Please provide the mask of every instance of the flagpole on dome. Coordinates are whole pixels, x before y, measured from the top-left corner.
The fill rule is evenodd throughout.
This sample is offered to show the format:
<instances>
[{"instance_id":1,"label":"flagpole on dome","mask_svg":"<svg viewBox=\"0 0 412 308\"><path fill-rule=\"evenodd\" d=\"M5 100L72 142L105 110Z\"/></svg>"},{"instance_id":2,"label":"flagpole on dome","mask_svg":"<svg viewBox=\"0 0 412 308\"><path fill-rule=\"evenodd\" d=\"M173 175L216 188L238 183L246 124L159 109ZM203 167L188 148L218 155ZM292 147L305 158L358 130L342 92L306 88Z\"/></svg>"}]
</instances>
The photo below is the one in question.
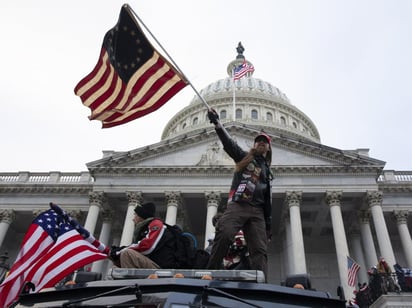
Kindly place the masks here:
<instances>
[{"instance_id":1,"label":"flagpole on dome","mask_svg":"<svg viewBox=\"0 0 412 308\"><path fill-rule=\"evenodd\" d=\"M184 73L173 59L161 44L148 28L145 24L132 8L127 4L123 5L125 6L130 9L130 10L136 18L143 26L155 41L170 60L177 70L182 74L184 78L194 91L199 98L205 105L209 110L210 108L205 99L202 97L198 91Z\"/></svg>"},{"instance_id":2,"label":"flagpole on dome","mask_svg":"<svg viewBox=\"0 0 412 308\"><path fill-rule=\"evenodd\" d=\"M238 65L236 62L232 70L233 88L233 120L235 123L236 119L236 101L235 103L236 98L235 94L236 90L236 80L239 79L238 76L236 76L237 71L239 70L242 64ZM245 49L240 41L239 41L238 45L236 48L237 53L236 60L239 59L243 59L243 61L245 61L245 57L243 55L243 51L244 53Z\"/></svg>"},{"instance_id":3,"label":"flagpole on dome","mask_svg":"<svg viewBox=\"0 0 412 308\"><path fill-rule=\"evenodd\" d=\"M235 98L236 85L235 84L235 67L233 67L232 72L233 88L233 119L234 123L236 121L236 117Z\"/></svg>"},{"instance_id":4,"label":"flagpole on dome","mask_svg":"<svg viewBox=\"0 0 412 308\"><path fill-rule=\"evenodd\" d=\"M233 88L233 121L236 121L236 102L235 104L236 98L235 94L236 90L236 83L235 85L236 80L239 80L244 77L250 77L252 72L254 72L254 68L253 65L246 61L246 60L243 54L245 48L243 47L241 42L239 42L237 47L236 49L238 53L235 60L231 63L233 66L232 70ZM240 59L241 61L242 59L242 63L238 64Z\"/></svg>"}]
</instances>

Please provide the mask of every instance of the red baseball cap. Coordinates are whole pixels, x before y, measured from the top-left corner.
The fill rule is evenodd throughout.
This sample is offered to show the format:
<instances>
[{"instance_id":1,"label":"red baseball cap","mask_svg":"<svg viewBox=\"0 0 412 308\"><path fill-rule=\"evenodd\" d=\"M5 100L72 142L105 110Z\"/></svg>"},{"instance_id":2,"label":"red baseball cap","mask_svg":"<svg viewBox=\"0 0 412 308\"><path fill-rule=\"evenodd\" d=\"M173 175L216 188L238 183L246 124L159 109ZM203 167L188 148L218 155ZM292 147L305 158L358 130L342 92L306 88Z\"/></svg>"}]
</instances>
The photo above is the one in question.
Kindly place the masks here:
<instances>
[{"instance_id":1,"label":"red baseball cap","mask_svg":"<svg viewBox=\"0 0 412 308\"><path fill-rule=\"evenodd\" d=\"M270 136L263 132L262 132L260 133L255 137L254 142L256 142L259 138L263 138L262 137L266 139L270 146L271 142L271 140Z\"/></svg>"}]
</instances>

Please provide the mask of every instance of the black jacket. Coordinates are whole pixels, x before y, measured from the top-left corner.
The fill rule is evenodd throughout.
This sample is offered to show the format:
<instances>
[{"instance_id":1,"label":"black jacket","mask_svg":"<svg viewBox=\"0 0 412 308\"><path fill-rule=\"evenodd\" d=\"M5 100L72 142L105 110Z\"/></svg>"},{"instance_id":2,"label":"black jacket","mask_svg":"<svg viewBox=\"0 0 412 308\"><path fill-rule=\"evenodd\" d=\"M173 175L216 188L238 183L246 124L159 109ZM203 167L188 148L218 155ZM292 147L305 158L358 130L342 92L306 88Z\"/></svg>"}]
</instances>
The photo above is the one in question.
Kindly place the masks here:
<instances>
[{"instance_id":1,"label":"black jacket","mask_svg":"<svg viewBox=\"0 0 412 308\"><path fill-rule=\"evenodd\" d=\"M228 202L249 203L251 206L262 207L264 211L264 216L267 230L271 230L271 214L272 210L271 197L271 187L270 182L272 179L270 168L263 156L255 156L254 160L243 170L239 171L235 171L232 181ZM223 145L225 151L234 161L236 163L240 162L247 154L230 136L222 125L215 128L217 134Z\"/></svg>"},{"instance_id":2,"label":"black jacket","mask_svg":"<svg viewBox=\"0 0 412 308\"><path fill-rule=\"evenodd\" d=\"M131 244L129 248L133 249L145 255L155 262L162 268L175 268L178 261L175 254L177 244L175 237L164 223L163 221L157 218L149 218L142 222L137 226L135 227L134 240L135 244Z\"/></svg>"}]
</instances>

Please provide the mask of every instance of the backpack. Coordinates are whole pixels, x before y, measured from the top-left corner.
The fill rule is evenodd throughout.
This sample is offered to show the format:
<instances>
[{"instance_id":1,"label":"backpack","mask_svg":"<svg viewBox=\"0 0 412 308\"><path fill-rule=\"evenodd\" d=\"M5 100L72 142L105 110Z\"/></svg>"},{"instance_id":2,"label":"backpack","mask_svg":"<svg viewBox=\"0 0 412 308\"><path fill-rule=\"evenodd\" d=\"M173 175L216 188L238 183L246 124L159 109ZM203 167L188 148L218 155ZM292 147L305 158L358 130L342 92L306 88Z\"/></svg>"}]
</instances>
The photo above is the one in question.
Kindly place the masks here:
<instances>
[{"instance_id":1,"label":"backpack","mask_svg":"<svg viewBox=\"0 0 412 308\"><path fill-rule=\"evenodd\" d=\"M165 224L167 228L174 237L176 244L175 256L176 260L176 268L181 269L202 269L206 268L209 260L209 253L203 249L197 249L197 243L196 239L191 233L185 232L177 225L171 225Z\"/></svg>"}]
</instances>

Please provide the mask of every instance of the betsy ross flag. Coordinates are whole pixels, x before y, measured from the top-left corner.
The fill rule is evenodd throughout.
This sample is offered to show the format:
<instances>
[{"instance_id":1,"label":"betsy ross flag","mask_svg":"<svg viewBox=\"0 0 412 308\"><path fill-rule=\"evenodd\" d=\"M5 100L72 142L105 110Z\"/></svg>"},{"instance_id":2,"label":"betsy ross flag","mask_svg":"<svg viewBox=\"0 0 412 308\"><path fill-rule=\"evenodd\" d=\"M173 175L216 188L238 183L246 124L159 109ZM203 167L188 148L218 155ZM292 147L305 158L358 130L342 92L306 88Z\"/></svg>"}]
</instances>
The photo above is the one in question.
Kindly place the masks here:
<instances>
[{"instance_id":1,"label":"betsy ross flag","mask_svg":"<svg viewBox=\"0 0 412 308\"><path fill-rule=\"evenodd\" d=\"M78 269L90 263L107 258L107 249L104 245L100 247L102 249L97 248L97 244L92 244L58 214L52 208L42 213L34 219L27 232L24 238L18 255L7 277L0 286L0 307L7 307L17 300L18 296L25 284L29 282L33 284L34 288L34 292L38 292L44 288L51 287L68 275Z\"/></svg>"},{"instance_id":2,"label":"betsy ross flag","mask_svg":"<svg viewBox=\"0 0 412 308\"><path fill-rule=\"evenodd\" d=\"M244 61L244 62L238 66L234 68L233 76L234 80L237 80L241 78L250 72L254 72L254 68L253 65L247 63L245 58Z\"/></svg>"},{"instance_id":3,"label":"betsy ross flag","mask_svg":"<svg viewBox=\"0 0 412 308\"><path fill-rule=\"evenodd\" d=\"M347 257L348 278L348 285L352 287L354 287L355 286L356 276L360 268L359 264L356 263L353 259L348 256Z\"/></svg>"},{"instance_id":4,"label":"betsy ross flag","mask_svg":"<svg viewBox=\"0 0 412 308\"><path fill-rule=\"evenodd\" d=\"M145 36L133 15L130 7L126 4L122 6L118 22L112 29L107 32L104 38L98 62L93 71L81 80L74 89L75 94L80 97L84 105L91 109L90 120L98 120L102 122L103 128L107 128L123 124L143 116L158 109L188 84L181 73L160 54L151 44Z\"/></svg>"}]
</instances>

